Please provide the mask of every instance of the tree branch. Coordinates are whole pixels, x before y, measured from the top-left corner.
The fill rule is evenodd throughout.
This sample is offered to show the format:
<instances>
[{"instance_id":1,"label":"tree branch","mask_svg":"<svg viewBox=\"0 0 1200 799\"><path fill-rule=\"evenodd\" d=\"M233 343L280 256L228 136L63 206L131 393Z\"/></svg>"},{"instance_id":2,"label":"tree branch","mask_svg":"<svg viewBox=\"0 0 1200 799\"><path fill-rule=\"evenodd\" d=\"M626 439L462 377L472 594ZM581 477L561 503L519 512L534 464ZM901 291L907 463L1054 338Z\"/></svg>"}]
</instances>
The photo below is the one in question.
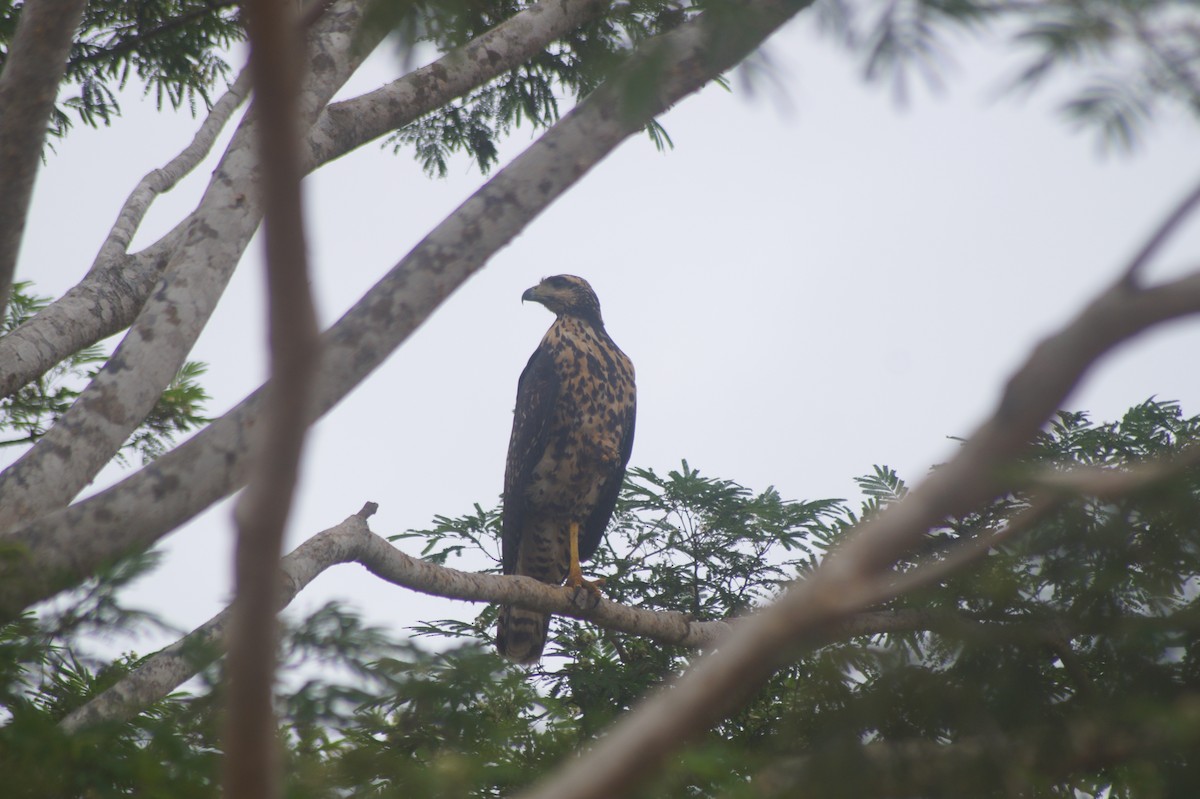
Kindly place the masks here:
<instances>
[{"instance_id":1,"label":"tree branch","mask_svg":"<svg viewBox=\"0 0 1200 799\"><path fill-rule=\"evenodd\" d=\"M173 189L181 179L192 172L208 155L219 134L234 112L244 101L250 88L249 71L243 70L232 85L213 106L189 145L161 168L154 169L142 178L124 203L108 236L102 244L89 273L115 266L118 261L126 256L129 245L140 226L150 206L157 197ZM37 374L23 380L14 369L4 374L4 383L0 385L0 392L14 391ZM93 342L84 342L73 345L78 348ZM21 333L24 326L13 333Z\"/></svg>"},{"instance_id":2,"label":"tree branch","mask_svg":"<svg viewBox=\"0 0 1200 799\"><path fill-rule=\"evenodd\" d=\"M1122 283L1127 287L1133 287L1146 266L1160 250L1163 245L1186 219L1200 204L1200 180L1194 187L1177 205L1148 239L1129 263L1122 277Z\"/></svg>"},{"instance_id":3,"label":"tree branch","mask_svg":"<svg viewBox=\"0 0 1200 799\"><path fill-rule=\"evenodd\" d=\"M611 5L611 0L543 0L510 18L461 48L434 62L372 92L330 105L317 120L310 133L308 168L314 169L390 132L399 129L494 78L520 66L555 41L567 35Z\"/></svg>"},{"instance_id":4,"label":"tree branch","mask_svg":"<svg viewBox=\"0 0 1200 799\"><path fill-rule=\"evenodd\" d=\"M370 373L416 329L447 296L623 140L641 129L654 116L731 67L805 4L783 0L758 0L748 4L735 29L704 15L643 43L627 65L562 119L429 234L324 336L313 418L329 410ZM247 434L260 413L261 389L192 439L114 487L72 507L51 513L6 536L6 540L26 549L24 555L0 565L0 619L85 578L101 564L125 552L149 546L184 521L242 485L246 477ZM647 91L644 83L649 73L660 77L656 91ZM163 491L172 493L172 502L157 501ZM644 103L631 108L631 97Z\"/></svg>"},{"instance_id":5,"label":"tree branch","mask_svg":"<svg viewBox=\"0 0 1200 799\"><path fill-rule=\"evenodd\" d=\"M318 340L318 326L310 288L301 194L299 103L302 45L300 30L288 0L247 0L245 6L250 47L249 66L256 96L258 157L262 168L271 378L262 437L256 448L253 478L236 507L235 588L228 668L228 693L224 734L223 785L226 799L273 799L281 795L282 775L273 702L278 632L274 579L277 574L285 527L292 505L305 435Z\"/></svg>"},{"instance_id":6,"label":"tree branch","mask_svg":"<svg viewBox=\"0 0 1200 799\"><path fill-rule=\"evenodd\" d=\"M49 121L64 72L73 36L81 19L86 0L42 0L23 5L0 78L0 174L0 262L0 316L7 307L31 197Z\"/></svg>"},{"instance_id":7,"label":"tree branch","mask_svg":"<svg viewBox=\"0 0 1200 799\"><path fill-rule=\"evenodd\" d=\"M391 130L404 125L516 67L602 10L608 4L599 0L542 0L457 50L375 92L327 107L308 135L303 158L305 169L313 170ZM158 281L173 253L202 209L198 209L163 239L136 255L113 260L98 258L93 270L78 284L20 328L0 340L0 362L9 366L0 377L0 396L8 396L74 352L129 327ZM257 208L243 208L245 214L256 214ZM314 12L329 0L313 4Z\"/></svg>"},{"instance_id":8,"label":"tree branch","mask_svg":"<svg viewBox=\"0 0 1200 799\"><path fill-rule=\"evenodd\" d=\"M163 276L120 345L102 369L44 438L0 475L0 531L66 505L112 457L150 410L175 375L211 314L258 223L262 201L253 149L258 124L253 112L244 119L216 170L180 248L171 256ZM336 90L348 79L363 57L352 44L365 0L342 0L317 23L308 44L310 66L300 112L305 125L310 124Z\"/></svg>"},{"instance_id":9,"label":"tree branch","mask_svg":"<svg viewBox=\"0 0 1200 799\"><path fill-rule=\"evenodd\" d=\"M277 586L277 608L286 607L308 584L327 569L340 564L356 563L390 584L442 598L515 605L583 620L607 630L647 637L665 644L708 650L724 640L742 620L697 621L679 612L647 610L616 603L602 597L595 603L569 589L548 585L529 578L465 572L409 556L370 530L367 521L377 508L370 502L359 513L308 539L280 561L280 580L267 581ZM903 609L859 612L826 629L822 641L929 630L953 637L1002 642L1033 643L1123 629L1194 629L1200 622L1195 612L1181 612L1169 617L1126 618L1113 621L1105 630L1076 628L1053 619L979 619L944 610ZM226 609L180 640L144 660L122 680L64 718L59 725L70 732L107 720L124 720L165 697L220 656L224 650L231 610Z\"/></svg>"},{"instance_id":10,"label":"tree branch","mask_svg":"<svg viewBox=\"0 0 1200 799\"><path fill-rule=\"evenodd\" d=\"M712 646L731 626L724 621L696 622L681 614L642 610L601 599L598 604L576 604L576 592L525 578L463 572L408 556L369 530L367 519L375 510L371 503L361 512L305 541L281 561L282 581L266 581L278 587L276 607L285 607L319 574L337 564L358 563L386 582L444 598L511 604L587 620L608 629L647 636L666 643L692 647ZM60 725L69 732L106 720L127 718L166 696L219 656L223 649L232 610L227 609L175 643L148 658L122 680L64 718ZM854 634L864 634L870 625L861 625ZM876 624L885 628L890 623L880 618Z\"/></svg>"}]
</instances>

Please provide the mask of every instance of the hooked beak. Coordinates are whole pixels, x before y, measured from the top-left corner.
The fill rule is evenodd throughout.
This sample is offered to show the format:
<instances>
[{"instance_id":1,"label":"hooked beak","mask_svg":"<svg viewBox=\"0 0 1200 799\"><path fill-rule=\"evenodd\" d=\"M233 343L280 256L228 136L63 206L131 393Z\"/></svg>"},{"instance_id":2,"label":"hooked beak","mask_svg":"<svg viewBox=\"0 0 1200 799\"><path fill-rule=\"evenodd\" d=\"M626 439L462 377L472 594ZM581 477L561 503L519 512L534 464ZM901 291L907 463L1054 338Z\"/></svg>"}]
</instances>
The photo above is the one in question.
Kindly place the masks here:
<instances>
[{"instance_id":1,"label":"hooked beak","mask_svg":"<svg viewBox=\"0 0 1200 799\"><path fill-rule=\"evenodd\" d=\"M537 292L537 286L528 289L522 294L521 298L522 304L526 301L540 301Z\"/></svg>"}]
</instances>

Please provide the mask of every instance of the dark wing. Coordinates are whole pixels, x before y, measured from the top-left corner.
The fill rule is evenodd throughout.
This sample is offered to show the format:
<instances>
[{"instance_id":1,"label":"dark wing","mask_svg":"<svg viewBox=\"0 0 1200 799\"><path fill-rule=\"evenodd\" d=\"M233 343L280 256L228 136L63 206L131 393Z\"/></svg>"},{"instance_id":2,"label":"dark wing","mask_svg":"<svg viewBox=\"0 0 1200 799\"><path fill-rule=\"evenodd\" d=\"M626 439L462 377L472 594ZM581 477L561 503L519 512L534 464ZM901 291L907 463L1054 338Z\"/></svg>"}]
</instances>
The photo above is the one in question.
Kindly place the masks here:
<instances>
[{"instance_id":1,"label":"dark wing","mask_svg":"<svg viewBox=\"0 0 1200 799\"><path fill-rule=\"evenodd\" d=\"M526 509L528 505L528 491L534 469L544 453L549 436L550 422L559 392L559 379L551 356L540 345L531 356L519 379L512 432L507 457L504 486L502 524L502 561L504 574L514 574Z\"/></svg>"},{"instance_id":2,"label":"dark wing","mask_svg":"<svg viewBox=\"0 0 1200 799\"><path fill-rule=\"evenodd\" d=\"M614 510L619 493L622 487L625 470L631 455L634 436L636 416L636 400L628 410L623 421L624 431L620 451L620 464L609 467L610 471L596 506L584 524L579 544L581 561L590 559L597 549Z\"/></svg>"}]
</instances>

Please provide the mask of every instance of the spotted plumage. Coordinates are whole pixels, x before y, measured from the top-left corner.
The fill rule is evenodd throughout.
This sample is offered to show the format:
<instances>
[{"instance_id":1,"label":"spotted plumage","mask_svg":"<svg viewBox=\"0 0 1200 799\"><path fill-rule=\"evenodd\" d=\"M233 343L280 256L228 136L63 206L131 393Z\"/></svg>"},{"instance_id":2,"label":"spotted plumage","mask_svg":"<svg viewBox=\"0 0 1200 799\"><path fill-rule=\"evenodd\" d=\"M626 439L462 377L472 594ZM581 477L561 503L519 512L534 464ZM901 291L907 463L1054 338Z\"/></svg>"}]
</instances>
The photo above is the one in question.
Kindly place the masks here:
<instances>
[{"instance_id":1,"label":"spotted plumage","mask_svg":"<svg viewBox=\"0 0 1200 799\"><path fill-rule=\"evenodd\" d=\"M578 562L594 555L613 511L632 448L636 407L634 366L606 333L597 296L585 280L568 274L547 278L523 294L522 299L539 302L557 315L520 377L506 468L502 523L503 573L530 576L547 583L575 585L597 590L579 572ZM535 662L542 654L549 625L549 614L504 606L497 625L497 647L501 654L520 663ZM571 558L573 527L577 538L577 559Z\"/></svg>"}]
</instances>

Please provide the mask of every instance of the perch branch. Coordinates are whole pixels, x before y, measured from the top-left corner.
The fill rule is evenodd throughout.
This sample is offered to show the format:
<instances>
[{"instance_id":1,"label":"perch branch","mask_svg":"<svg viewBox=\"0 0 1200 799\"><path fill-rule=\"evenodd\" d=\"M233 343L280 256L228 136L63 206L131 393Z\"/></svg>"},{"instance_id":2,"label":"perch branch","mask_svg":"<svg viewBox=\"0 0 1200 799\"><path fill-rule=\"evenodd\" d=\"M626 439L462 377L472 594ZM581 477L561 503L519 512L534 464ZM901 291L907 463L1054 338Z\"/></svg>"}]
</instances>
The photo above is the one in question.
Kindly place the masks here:
<instances>
[{"instance_id":1,"label":"perch branch","mask_svg":"<svg viewBox=\"0 0 1200 799\"><path fill-rule=\"evenodd\" d=\"M521 577L464 572L407 555L370 530L367 521L377 508L370 502L359 513L303 542L281 561L276 607L285 608L311 581L326 570L340 564L357 563L388 583L434 596L467 601L512 604L587 621L604 629L651 638L665 644L704 649L718 645L740 621L697 621L684 614L670 611L653 611L615 603L601 597L598 604L578 604L574 592ZM231 610L226 609L180 640L144 660L122 680L64 718L60 726L71 732L105 720L124 720L165 697L220 656L224 649ZM1070 630L1055 620L977 619L946 611L919 609L861 612L826 630L825 641L928 630L963 638L1020 642L1034 642L1092 632L1086 629ZM1115 622L1117 630L1126 623L1133 628L1193 629L1198 623L1193 614L1178 614L1174 617L1129 619Z\"/></svg>"},{"instance_id":2,"label":"perch branch","mask_svg":"<svg viewBox=\"0 0 1200 799\"><path fill-rule=\"evenodd\" d=\"M406 555L370 530L366 520L376 509L370 503L363 510L334 527L314 535L281 560L281 580L268 582L277 586L276 607L285 607L319 574L337 564L357 563L387 582L425 593L454 599L514 604L590 621L606 628L651 637L664 642L691 647L712 646L731 626L725 622L696 622L679 613L646 611L601 599L598 605L577 606L573 592L525 578L463 572ZM122 680L63 719L61 726L70 732L105 720L125 719L169 694L220 655L224 648L231 612L228 608L180 640L148 658ZM877 618L876 626L887 627L897 623ZM866 634L871 625L864 623L853 634Z\"/></svg>"}]
</instances>

